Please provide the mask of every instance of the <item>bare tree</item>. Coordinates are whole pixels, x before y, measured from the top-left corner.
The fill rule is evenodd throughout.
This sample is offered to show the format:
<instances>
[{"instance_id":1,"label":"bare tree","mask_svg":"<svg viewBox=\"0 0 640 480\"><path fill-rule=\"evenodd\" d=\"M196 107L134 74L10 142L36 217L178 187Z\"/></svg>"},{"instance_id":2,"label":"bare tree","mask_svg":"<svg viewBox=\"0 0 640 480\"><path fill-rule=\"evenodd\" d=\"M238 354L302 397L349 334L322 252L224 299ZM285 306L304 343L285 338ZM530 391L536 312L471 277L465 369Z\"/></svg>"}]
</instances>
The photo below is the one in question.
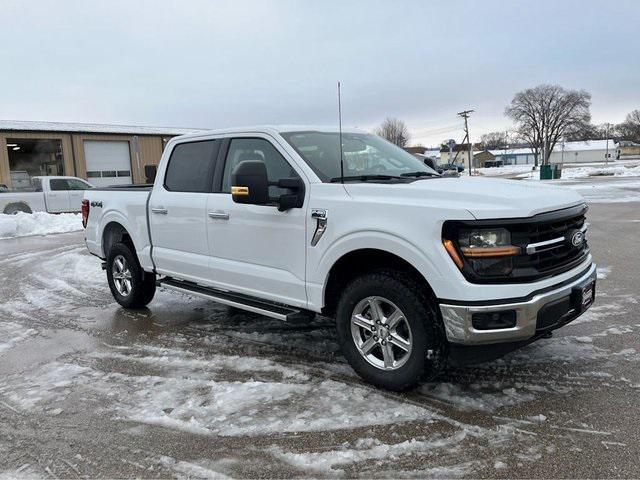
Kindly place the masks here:
<instances>
[{"instance_id":1,"label":"bare tree","mask_svg":"<svg viewBox=\"0 0 640 480\"><path fill-rule=\"evenodd\" d=\"M480 139L480 143L482 148L487 150L498 149L504 148L509 142L509 136L507 131L502 131L500 132L492 132L485 134L481 135Z\"/></svg>"},{"instance_id":2,"label":"bare tree","mask_svg":"<svg viewBox=\"0 0 640 480\"><path fill-rule=\"evenodd\" d=\"M410 139L410 135L406 124L402 121L395 118L386 118L380 126L375 130L375 134L391 142L400 147L404 147L408 145Z\"/></svg>"},{"instance_id":3,"label":"bare tree","mask_svg":"<svg viewBox=\"0 0 640 480\"><path fill-rule=\"evenodd\" d=\"M538 156L542 153L542 163L547 164L554 147L559 140L572 134L588 125L590 121L590 111L591 95L583 90L568 90L556 85L547 85L543 84L517 93L504 113L516 123L517 134L525 140L534 154L536 167L538 163Z\"/></svg>"},{"instance_id":4,"label":"bare tree","mask_svg":"<svg viewBox=\"0 0 640 480\"><path fill-rule=\"evenodd\" d=\"M621 139L628 140L640 143L640 110L636 109L627 115L625 121L617 126Z\"/></svg>"}]
</instances>

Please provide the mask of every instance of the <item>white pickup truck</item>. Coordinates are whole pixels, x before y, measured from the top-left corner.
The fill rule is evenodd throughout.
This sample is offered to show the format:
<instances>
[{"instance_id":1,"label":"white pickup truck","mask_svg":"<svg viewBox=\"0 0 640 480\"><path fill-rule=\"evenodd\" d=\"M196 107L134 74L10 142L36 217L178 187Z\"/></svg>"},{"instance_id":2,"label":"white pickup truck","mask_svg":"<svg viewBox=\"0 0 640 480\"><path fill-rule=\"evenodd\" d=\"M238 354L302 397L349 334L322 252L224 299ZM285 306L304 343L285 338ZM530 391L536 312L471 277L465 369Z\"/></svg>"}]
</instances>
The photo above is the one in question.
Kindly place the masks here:
<instances>
[{"instance_id":1,"label":"white pickup truck","mask_svg":"<svg viewBox=\"0 0 640 480\"><path fill-rule=\"evenodd\" d=\"M60 176L35 176L30 179L31 187L29 191L20 191L0 190L0 213L9 214L15 214L19 212L32 213L38 211L43 211L51 213L80 212L84 191L93 187L86 181L76 177Z\"/></svg>"},{"instance_id":2,"label":"white pickup truck","mask_svg":"<svg viewBox=\"0 0 640 480\"><path fill-rule=\"evenodd\" d=\"M335 318L342 352L357 373L371 383L399 391L438 374L447 363L462 364L490 360L547 335L582 314L594 302L596 271L586 240L586 206L582 198L571 190L508 180L442 177L411 155L376 136L354 130L339 131L307 127L264 127L202 133L174 138L166 145L153 186L87 190L82 204L88 251L103 259L112 296L125 308L140 308L152 301L156 285L294 323L318 314Z\"/></svg>"}]
</instances>

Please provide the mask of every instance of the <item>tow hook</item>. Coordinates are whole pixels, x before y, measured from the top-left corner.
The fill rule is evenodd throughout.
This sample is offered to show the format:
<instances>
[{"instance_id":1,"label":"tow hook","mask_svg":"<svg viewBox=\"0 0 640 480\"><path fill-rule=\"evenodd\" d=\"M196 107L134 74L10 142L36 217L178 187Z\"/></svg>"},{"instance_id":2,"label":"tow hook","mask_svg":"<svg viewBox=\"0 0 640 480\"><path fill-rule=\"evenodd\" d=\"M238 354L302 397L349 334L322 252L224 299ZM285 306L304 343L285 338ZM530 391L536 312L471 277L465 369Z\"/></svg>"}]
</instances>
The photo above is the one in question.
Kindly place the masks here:
<instances>
[{"instance_id":1,"label":"tow hook","mask_svg":"<svg viewBox=\"0 0 640 480\"><path fill-rule=\"evenodd\" d=\"M104 271L106 271L107 267L107 262L101 262L101 269Z\"/></svg>"}]
</instances>

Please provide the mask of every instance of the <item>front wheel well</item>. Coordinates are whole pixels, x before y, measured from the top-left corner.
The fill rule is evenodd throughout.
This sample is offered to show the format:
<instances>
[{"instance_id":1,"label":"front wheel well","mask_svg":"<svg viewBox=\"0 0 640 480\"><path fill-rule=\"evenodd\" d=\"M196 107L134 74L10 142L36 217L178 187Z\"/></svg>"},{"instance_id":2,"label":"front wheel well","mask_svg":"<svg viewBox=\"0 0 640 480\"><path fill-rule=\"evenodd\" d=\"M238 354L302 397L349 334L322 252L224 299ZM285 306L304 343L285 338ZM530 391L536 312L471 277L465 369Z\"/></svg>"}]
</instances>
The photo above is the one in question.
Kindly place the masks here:
<instances>
[{"instance_id":1,"label":"front wheel well","mask_svg":"<svg viewBox=\"0 0 640 480\"><path fill-rule=\"evenodd\" d=\"M128 231L118 222L109 222L104 229L102 237L102 247L105 258L107 257L112 246L118 243L123 243L131 247L131 248L135 253L135 247L132 239Z\"/></svg>"},{"instance_id":2,"label":"front wheel well","mask_svg":"<svg viewBox=\"0 0 640 480\"><path fill-rule=\"evenodd\" d=\"M425 277L410 263L404 259L392 253L383 250L373 249L360 249L348 253L341 257L331 268L324 291L324 306L321 313L330 317L334 316L339 299L340 294L349 283L360 275L383 269L399 271L425 289L426 294L435 299L435 294Z\"/></svg>"}]
</instances>

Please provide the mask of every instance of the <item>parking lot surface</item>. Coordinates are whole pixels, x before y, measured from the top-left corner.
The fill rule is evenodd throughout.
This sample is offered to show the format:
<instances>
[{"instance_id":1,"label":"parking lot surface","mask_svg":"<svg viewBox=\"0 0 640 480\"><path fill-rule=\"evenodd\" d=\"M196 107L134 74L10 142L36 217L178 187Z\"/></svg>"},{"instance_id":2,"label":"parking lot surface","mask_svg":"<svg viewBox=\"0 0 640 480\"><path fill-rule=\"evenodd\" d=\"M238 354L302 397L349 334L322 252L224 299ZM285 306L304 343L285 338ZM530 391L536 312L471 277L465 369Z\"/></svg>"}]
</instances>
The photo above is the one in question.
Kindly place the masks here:
<instances>
[{"instance_id":1,"label":"parking lot surface","mask_svg":"<svg viewBox=\"0 0 640 480\"><path fill-rule=\"evenodd\" d=\"M640 231L640 186L636 180L599 179L563 183L583 193L589 202L589 242L599 267L596 304L584 316L539 342L491 363L447 371L439 380L403 394L380 391L362 382L339 355L333 321L318 316L310 325L295 326L160 290L147 310L125 311L113 301L98 259L87 254L81 233L0 240L0 477L128 477L253 478L276 477L640 477L640 435L640 258L637 242Z\"/></svg>"}]
</instances>

